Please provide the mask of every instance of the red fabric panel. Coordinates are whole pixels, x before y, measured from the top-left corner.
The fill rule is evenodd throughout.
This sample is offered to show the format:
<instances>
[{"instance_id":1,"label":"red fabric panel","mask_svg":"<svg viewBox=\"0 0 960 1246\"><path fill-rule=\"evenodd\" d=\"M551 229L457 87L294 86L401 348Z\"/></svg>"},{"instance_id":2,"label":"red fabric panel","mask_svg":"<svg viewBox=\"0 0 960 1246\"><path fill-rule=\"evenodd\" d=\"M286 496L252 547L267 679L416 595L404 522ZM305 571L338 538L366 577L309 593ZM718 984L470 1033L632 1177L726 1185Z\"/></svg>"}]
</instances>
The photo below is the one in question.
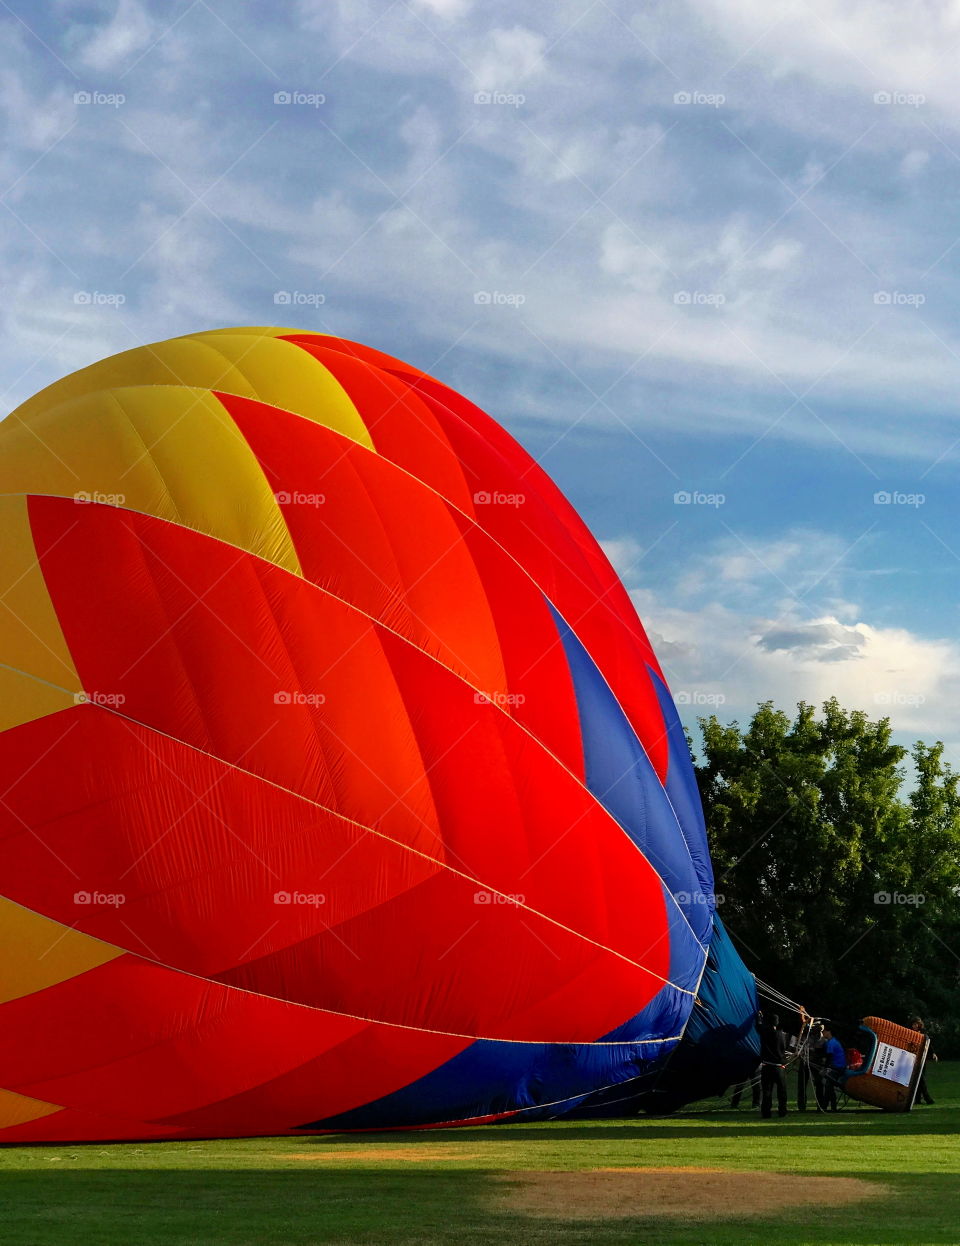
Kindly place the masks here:
<instances>
[{"instance_id":1,"label":"red fabric panel","mask_svg":"<svg viewBox=\"0 0 960 1246\"><path fill-rule=\"evenodd\" d=\"M485 588L500 634L509 695L508 712L521 723L574 773L581 782L585 780L585 761L575 691L563 646L555 620L542 593L513 561L477 525L460 516L463 537Z\"/></svg>"},{"instance_id":2,"label":"red fabric panel","mask_svg":"<svg viewBox=\"0 0 960 1246\"><path fill-rule=\"evenodd\" d=\"M26 1087L39 1085L53 1074L66 1076L102 1066L183 1037L194 1028L197 1018L209 1009L220 1010L228 993L220 986L125 955L46 989L0 1005L0 1064L5 1088L29 1094ZM120 1115L136 1115L134 1108Z\"/></svg>"},{"instance_id":3,"label":"red fabric panel","mask_svg":"<svg viewBox=\"0 0 960 1246\"><path fill-rule=\"evenodd\" d=\"M152 982L168 995L173 990L182 1025L181 1033L159 1039L166 1017L151 1006L150 1015L157 1032L154 1042L141 1050L105 1061L101 1053L96 1065L64 1073L66 1054L62 1052L49 1067L55 1075L17 1084L17 1090L38 1099L110 1114L134 1113L142 1119L188 1111L252 1088L304 1063L306 1053L316 1055L365 1028L363 1022L294 1006L258 995L226 990L214 983L201 983L202 993L178 987L182 976L154 966L124 958L106 965L96 984L85 984L82 977L74 980L93 1016L111 1000L117 1008L118 992L128 989L142 998ZM121 1004L126 1015L130 1007L129 994ZM124 1029L129 1032L130 1018L124 1015ZM283 1124L298 1123L289 1117Z\"/></svg>"},{"instance_id":4,"label":"red fabric panel","mask_svg":"<svg viewBox=\"0 0 960 1246\"><path fill-rule=\"evenodd\" d=\"M403 842L416 841L417 810L409 808L401 792L384 792L378 775L391 748L403 747L419 760L429 777L430 811L445 837L436 850L486 888L525 896L528 906L656 971L666 973L663 896L656 875L601 806L507 715L477 702L470 688L403 641L292 575L208 538L112 507L77 507L58 499L32 499L31 513L47 583L86 688L120 691L125 714L176 733L168 700L199 706L183 734L205 727L197 742L275 782L290 782L290 759L275 754L270 719L280 720L276 732L300 757L322 738L324 770L335 776L337 808L389 831L399 825ZM571 937L533 913L522 913L534 937L520 958L519 910L493 903L480 911L472 899L478 884L445 872L430 887L399 895L414 877L404 873L398 887L392 862L397 850L370 846L370 866L346 868L341 922L326 933L327 913L318 908L312 933L299 942L282 926L272 935L264 918L261 944L248 953L265 977L250 977L246 985L272 994L285 994L363 1014L466 1033L569 1040L569 1032L543 1032L550 1018L536 1003L582 971L584 957L602 956L600 1000L583 1005L583 1037L595 1036L635 1013L657 983L609 953L583 941L561 960L545 949ZM161 894L159 908L126 909L126 920L148 949L179 938L195 956L205 922L228 927L257 881L256 853L234 870L214 867L190 886ZM265 692L259 652L266 641L271 663L290 662L286 644L319 670L334 662L335 682L324 704L306 707L297 734ZM299 886L305 893L323 889L313 881L330 865L330 851L319 831L316 872L286 835L255 840L268 867L260 913L277 888ZM169 802L170 774L148 747L145 774L136 763L118 773L149 809L152 799ZM223 835L200 802L181 841L171 830L169 868L175 877L194 834L199 845ZM222 807L242 827L275 816L245 794L244 779L236 790L237 804ZM381 723L385 698L370 678L371 663L398 706L412 708L412 722L404 716L399 746L394 722ZM481 956L475 960L445 955L453 943L478 922ZM112 580L129 585L134 568L155 564L141 593L118 592ZM178 696L176 665L196 674L197 696ZM182 773L189 789L199 796L209 787L192 761ZM85 816L102 836L106 816L97 800ZM510 1032L510 1016L529 1016L533 1034ZM505 1000L490 966L507 965ZM101 707L78 707L77 715L113 717ZM83 761L71 768L90 792ZM96 915L96 922L125 920L123 913ZM233 787L224 782L215 792L226 803ZM123 840L125 821L117 819L112 834ZM204 612L192 611L195 596L204 595ZM257 601L270 603L265 627ZM163 841L145 857L167 854ZM131 947L130 934L110 940Z\"/></svg>"},{"instance_id":5,"label":"red fabric panel","mask_svg":"<svg viewBox=\"0 0 960 1246\"><path fill-rule=\"evenodd\" d=\"M378 452L393 462L399 457L419 464L418 479L429 479L440 493L469 514L473 513L472 490L468 488L462 468L434 414L405 381L383 368L337 349L328 349L325 338L297 343L333 374L350 397L361 417ZM223 402L228 395L217 394Z\"/></svg>"},{"instance_id":6,"label":"red fabric panel","mask_svg":"<svg viewBox=\"0 0 960 1246\"><path fill-rule=\"evenodd\" d=\"M512 555L542 589L578 635L605 676L640 738L661 781L665 781L668 758L666 731L656 692L647 672L648 666L663 677L658 663L628 594L600 548L563 494L515 439L479 408L438 381L383 353L339 339L294 335L287 337L312 354L340 352L344 360L344 387L350 392L349 358L353 357L389 372L419 397L436 420L466 481L470 496L524 496L521 507L500 503L474 505L474 512L481 526ZM418 442L399 435L376 442L378 451L447 497L445 478L437 472L436 454L424 455ZM355 401L362 415L366 390Z\"/></svg>"},{"instance_id":7,"label":"red fabric panel","mask_svg":"<svg viewBox=\"0 0 960 1246\"><path fill-rule=\"evenodd\" d=\"M485 590L462 538L456 515L442 498L370 451L320 425L257 402L224 394L218 396L250 445L278 497L306 578L342 597L404 635L480 687L503 687L503 666L497 633ZM323 497L316 505L298 499Z\"/></svg>"},{"instance_id":8,"label":"red fabric panel","mask_svg":"<svg viewBox=\"0 0 960 1246\"><path fill-rule=\"evenodd\" d=\"M367 1103L408 1085L457 1055L469 1045L468 1040L371 1024L314 1059L309 1060L269 1082L230 1098L190 1112L162 1119L167 1126L177 1125L194 1136L246 1134L250 1118L269 1123L269 1132L283 1132L305 1122L327 1118L355 1107L360 1100ZM319 1102L321 1109L309 1114ZM310 1110L304 1115L305 1104Z\"/></svg>"},{"instance_id":9,"label":"red fabric panel","mask_svg":"<svg viewBox=\"0 0 960 1246\"><path fill-rule=\"evenodd\" d=\"M454 392L428 379L417 382L417 391L437 417L465 471L469 484L476 493L506 496L521 494L525 501L517 508L499 503L477 507L478 523L514 557L561 612L595 661L626 712L662 782L667 774L668 742L657 695L646 668L662 673L631 601L605 556L563 495L521 447L489 417Z\"/></svg>"},{"instance_id":10,"label":"red fabric panel","mask_svg":"<svg viewBox=\"0 0 960 1246\"><path fill-rule=\"evenodd\" d=\"M28 1122L0 1129L0 1143L9 1145L13 1144L48 1143L173 1140L185 1136L180 1128L69 1109L65 1109Z\"/></svg>"},{"instance_id":11,"label":"red fabric panel","mask_svg":"<svg viewBox=\"0 0 960 1246\"><path fill-rule=\"evenodd\" d=\"M547 511L537 519L550 517L566 531L568 539L561 550L570 566L576 565L569 555L570 546L575 546L583 566L579 576L585 584L594 579L606 608L618 616L643 650L646 662L662 675L640 620L618 576L589 530L566 497L551 478L509 433L481 409L457 392L428 376L424 376L410 385L437 417L439 426L447 433L454 428L470 428L475 438L451 440L453 447L471 451L462 460L481 477L488 470L499 472L494 460L506 465L518 487L534 492ZM475 448L488 446L493 454L481 464L475 459ZM404 371L397 374L409 383L409 374ZM438 407L450 414L445 416L438 413Z\"/></svg>"},{"instance_id":12,"label":"red fabric panel","mask_svg":"<svg viewBox=\"0 0 960 1246\"><path fill-rule=\"evenodd\" d=\"M0 791L10 789L0 808L0 872L7 898L105 941L197 974L212 975L323 933L430 877L442 866L245 773L94 706L86 705L35 721L7 733L0 754ZM351 1009L368 1016L376 1001L357 993L363 979L358 974L351 991ZM315 983L310 1003L331 1002L319 999ZM263 983L263 989L277 995L276 984ZM322 902L305 902L306 895L322 896ZM89 897L87 903L76 904L77 893ZM276 903L277 893L291 902Z\"/></svg>"},{"instance_id":13,"label":"red fabric panel","mask_svg":"<svg viewBox=\"0 0 960 1246\"><path fill-rule=\"evenodd\" d=\"M371 347L334 336L309 333L294 333L281 336L282 340L296 343L311 353L316 350L335 351L388 372L391 371L414 378L421 378L427 375L412 365Z\"/></svg>"},{"instance_id":14,"label":"red fabric panel","mask_svg":"<svg viewBox=\"0 0 960 1246\"><path fill-rule=\"evenodd\" d=\"M422 753L429 760L431 779L450 861L505 894L522 894L529 906L666 976L669 957L663 889L658 876L630 839L588 791L544 752L537 742L517 730L511 719L487 706L477 706L470 692L394 637L383 636L383 643L400 686L417 690L419 708L412 719ZM442 703L443 715L429 713L424 707Z\"/></svg>"},{"instance_id":15,"label":"red fabric panel","mask_svg":"<svg viewBox=\"0 0 960 1246\"><path fill-rule=\"evenodd\" d=\"M231 989L126 956L42 992L0 1006L0 1055L7 1088L65 1106L70 1113L0 1132L0 1142L31 1138L189 1136L282 1132L303 1122L344 1111L414 1082L467 1046L466 1041L377 1026ZM170 1120L153 1122L160 1112Z\"/></svg>"},{"instance_id":16,"label":"red fabric panel","mask_svg":"<svg viewBox=\"0 0 960 1246\"><path fill-rule=\"evenodd\" d=\"M429 784L404 705L372 624L294 575L235 548L150 517L103 506L78 507L63 499L31 498L29 506L37 553L73 658L88 693L121 697L124 714L382 832L438 857L439 829Z\"/></svg>"},{"instance_id":17,"label":"red fabric panel","mask_svg":"<svg viewBox=\"0 0 960 1246\"><path fill-rule=\"evenodd\" d=\"M323 427L261 403L220 394L281 499L281 504L306 578L355 604L458 672L476 688L493 696L569 767L583 777L583 754L576 703L568 666L553 619L540 592L508 556L449 504L387 461ZM322 505L298 504L294 499L320 492L327 498Z\"/></svg>"},{"instance_id":18,"label":"red fabric panel","mask_svg":"<svg viewBox=\"0 0 960 1246\"><path fill-rule=\"evenodd\" d=\"M376 1004L377 1016L395 1024L443 1029L473 1037L536 1042L589 1042L617 1027L646 1004L662 984L647 973L516 906L497 902L477 903L477 885L462 880L457 888L443 875L340 927L333 936L317 938L221 975L220 979L252 990L265 981L276 982L286 998L346 997L360 974Z\"/></svg>"},{"instance_id":19,"label":"red fabric panel","mask_svg":"<svg viewBox=\"0 0 960 1246\"><path fill-rule=\"evenodd\" d=\"M0 784L15 784L0 812L0 870L9 898L94 936L196 974L210 975L253 991L366 1017L478 1036L590 1042L642 1006L657 984L649 975L548 921L485 892L477 902L478 885L388 841L314 810L304 802L90 705L8 732L9 748L0 753ZM75 891L123 897L121 904L74 903ZM46 815L26 832L21 819L41 807ZM297 904L297 896L322 891L323 904ZM295 902L274 903L279 878ZM193 792L216 792L215 805L198 804ZM75 727L64 736L62 718L75 715ZM574 984L586 972L592 985ZM567 1007L549 1000L566 994Z\"/></svg>"}]
</instances>

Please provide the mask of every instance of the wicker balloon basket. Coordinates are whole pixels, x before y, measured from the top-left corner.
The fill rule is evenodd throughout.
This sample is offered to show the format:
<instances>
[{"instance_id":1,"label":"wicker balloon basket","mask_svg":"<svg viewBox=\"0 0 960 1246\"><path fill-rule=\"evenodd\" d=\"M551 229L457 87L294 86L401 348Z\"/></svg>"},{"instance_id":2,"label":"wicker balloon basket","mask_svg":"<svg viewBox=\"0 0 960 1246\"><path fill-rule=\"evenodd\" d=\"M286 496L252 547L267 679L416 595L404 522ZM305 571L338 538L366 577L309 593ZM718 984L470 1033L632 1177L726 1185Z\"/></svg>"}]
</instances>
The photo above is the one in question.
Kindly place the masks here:
<instances>
[{"instance_id":1,"label":"wicker balloon basket","mask_svg":"<svg viewBox=\"0 0 960 1246\"><path fill-rule=\"evenodd\" d=\"M847 1073L843 1088L848 1096L890 1112L909 1112L913 1106L929 1048L929 1039L926 1034L877 1017L865 1017L860 1027L870 1041L860 1070Z\"/></svg>"}]
</instances>

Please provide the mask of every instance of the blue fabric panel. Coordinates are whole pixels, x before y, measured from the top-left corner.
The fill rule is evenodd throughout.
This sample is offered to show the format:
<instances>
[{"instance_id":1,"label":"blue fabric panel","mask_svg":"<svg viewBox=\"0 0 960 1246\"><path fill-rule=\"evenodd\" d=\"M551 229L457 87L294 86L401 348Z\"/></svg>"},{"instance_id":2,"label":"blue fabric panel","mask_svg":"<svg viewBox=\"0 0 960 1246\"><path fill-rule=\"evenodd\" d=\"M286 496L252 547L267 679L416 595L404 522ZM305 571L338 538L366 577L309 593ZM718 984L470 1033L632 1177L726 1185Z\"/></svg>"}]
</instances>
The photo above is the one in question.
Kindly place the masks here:
<instances>
[{"instance_id":1,"label":"blue fabric panel","mask_svg":"<svg viewBox=\"0 0 960 1246\"><path fill-rule=\"evenodd\" d=\"M701 803L694 770L682 724L668 687L652 669L649 674L656 690L667 728L669 753L666 790L677 817L700 883L700 888L704 896L712 897L714 890L714 879Z\"/></svg>"},{"instance_id":2,"label":"blue fabric panel","mask_svg":"<svg viewBox=\"0 0 960 1246\"><path fill-rule=\"evenodd\" d=\"M636 1082L592 1095L569 1107L574 1118L635 1117L641 1110L658 1114L673 1112L685 1104L723 1092L728 1087L752 1076L759 1061L759 1036L754 1025L758 1006L755 982L743 964L721 921L716 916L709 955L695 1006L682 1039L665 1062L654 1067L653 1076L641 1076Z\"/></svg>"},{"instance_id":3,"label":"blue fabric panel","mask_svg":"<svg viewBox=\"0 0 960 1246\"><path fill-rule=\"evenodd\" d=\"M409 1086L349 1112L300 1126L306 1129L356 1130L414 1126L425 1123L452 1123L519 1109L535 1115L560 1115L566 1106L601 1087L637 1078L663 1063L676 1044L632 1043L603 1046L584 1044L532 1044L480 1040Z\"/></svg>"},{"instance_id":4,"label":"blue fabric panel","mask_svg":"<svg viewBox=\"0 0 960 1246\"><path fill-rule=\"evenodd\" d=\"M727 1087L751 1076L759 1063L760 1045L755 1023L758 1006L755 980L746 968L719 918L715 915L710 952L695 1005L682 1041L656 1081L655 1091L648 1105L659 1111L674 1110L683 1104L722 1093Z\"/></svg>"},{"instance_id":5,"label":"blue fabric panel","mask_svg":"<svg viewBox=\"0 0 960 1246\"><path fill-rule=\"evenodd\" d=\"M593 660L567 624L551 607L564 647L576 695L584 750L586 786L616 819L654 867L685 916L690 928L705 948L711 931L712 896L706 896L672 804L632 727ZM671 962L671 977L675 982L686 975L686 957L702 960L702 954L692 946L696 940L689 939L671 947L680 963Z\"/></svg>"}]
</instances>

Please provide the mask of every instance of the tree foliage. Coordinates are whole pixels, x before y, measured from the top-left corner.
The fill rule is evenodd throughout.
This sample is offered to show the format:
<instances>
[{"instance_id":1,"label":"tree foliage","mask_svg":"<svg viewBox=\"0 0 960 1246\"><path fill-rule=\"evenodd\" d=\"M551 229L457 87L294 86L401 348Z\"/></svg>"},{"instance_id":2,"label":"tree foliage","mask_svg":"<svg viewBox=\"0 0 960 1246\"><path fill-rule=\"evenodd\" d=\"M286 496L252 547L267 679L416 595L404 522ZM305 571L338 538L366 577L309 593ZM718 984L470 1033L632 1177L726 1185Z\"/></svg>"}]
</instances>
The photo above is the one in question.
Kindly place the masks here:
<instances>
[{"instance_id":1,"label":"tree foliage","mask_svg":"<svg viewBox=\"0 0 960 1246\"><path fill-rule=\"evenodd\" d=\"M802 701L792 718L769 702L760 705L745 732L737 723L724 725L714 716L700 719L703 761L697 772L714 862L721 915L755 973L816 1013L849 1022L872 1012L902 1021L917 1012L937 1028L943 1049L960 1049L960 779L943 760L943 745L917 742L912 751L913 785L908 787L908 750L892 742L890 720L871 721L863 711L845 710L832 698L820 712Z\"/></svg>"}]
</instances>

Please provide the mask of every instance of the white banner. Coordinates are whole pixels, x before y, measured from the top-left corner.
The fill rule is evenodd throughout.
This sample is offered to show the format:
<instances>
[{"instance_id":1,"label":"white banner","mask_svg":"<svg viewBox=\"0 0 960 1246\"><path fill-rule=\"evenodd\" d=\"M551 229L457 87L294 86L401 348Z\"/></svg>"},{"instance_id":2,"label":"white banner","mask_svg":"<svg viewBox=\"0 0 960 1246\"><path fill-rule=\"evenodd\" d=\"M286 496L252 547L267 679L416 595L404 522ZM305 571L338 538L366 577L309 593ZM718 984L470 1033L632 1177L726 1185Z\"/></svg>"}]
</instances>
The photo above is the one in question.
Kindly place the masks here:
<instances>
[{"instance_id":1,"label":"white banner","mask_svg":"<svg viewBox=\"0 0 960 1246\"><path fill-rule=\"evenodd\" d=\"M878 1076L905 1086L909 1085L913 1072L916 1058L912 1053L897 1047L879 1041L873 1066L871 1071Z\"/></svg>"}]
</instances>

